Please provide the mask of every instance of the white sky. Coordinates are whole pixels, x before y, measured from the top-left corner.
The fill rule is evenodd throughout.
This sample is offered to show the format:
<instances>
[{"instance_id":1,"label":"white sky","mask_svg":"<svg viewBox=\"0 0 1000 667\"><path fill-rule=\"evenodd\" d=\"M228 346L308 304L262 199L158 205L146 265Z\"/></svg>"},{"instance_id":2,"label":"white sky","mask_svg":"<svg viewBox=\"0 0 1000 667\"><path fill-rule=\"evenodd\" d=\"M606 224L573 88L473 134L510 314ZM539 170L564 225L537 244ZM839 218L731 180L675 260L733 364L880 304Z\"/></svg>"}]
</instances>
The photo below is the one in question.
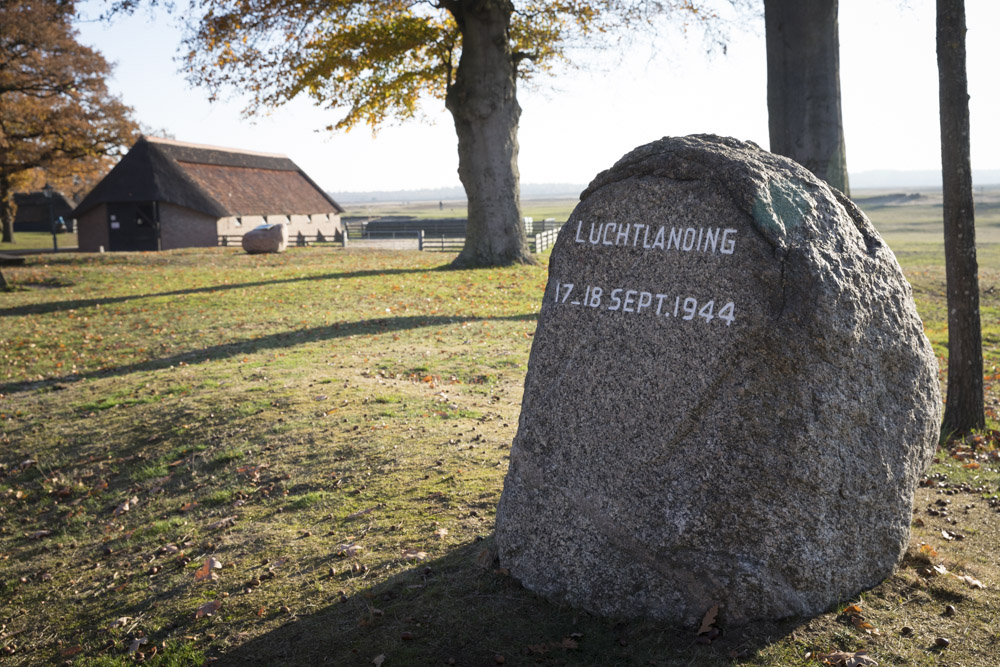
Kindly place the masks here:
<instances>
[{"instance_id":1,"label":"white sky","mask_svg":"<svg viewBox=\"0 0 1000 667\"><path fill-rule=\"evenodd\" d=\"M615 55L602 56L605 64L543 80L538 90L518 90L522 113L519 136L521 183L586 183L634 147L664 136L707 132L751 140L767 148L766 75L763 20L732 36L727 55L707 56L699 38L658 40L656 54L639 46L620 63ZM324 188L334 192L428 188L458 185L456 139L451 119L441 103L431 99L425 107L427 121L382 129L374 139L366 127L344 134L332 134L319 129L338 119L302 98L263 117L242 119L240 101L208 103L206 91L188 86L175 60L181 38L172 18L140 14L108 24L80 23L81 41L96 48L117 65L111 88L135 109L137 120L152 128L164 128L181 141L287 154ZM940 169L933 0L840 0L841 86L849 171ZM1000 169L1000 87L995 69L1000 58L1000 1L966 0L973 168ZM86 2L82 7L95 13L96 3Z\"/></svg>"}]
</instances>

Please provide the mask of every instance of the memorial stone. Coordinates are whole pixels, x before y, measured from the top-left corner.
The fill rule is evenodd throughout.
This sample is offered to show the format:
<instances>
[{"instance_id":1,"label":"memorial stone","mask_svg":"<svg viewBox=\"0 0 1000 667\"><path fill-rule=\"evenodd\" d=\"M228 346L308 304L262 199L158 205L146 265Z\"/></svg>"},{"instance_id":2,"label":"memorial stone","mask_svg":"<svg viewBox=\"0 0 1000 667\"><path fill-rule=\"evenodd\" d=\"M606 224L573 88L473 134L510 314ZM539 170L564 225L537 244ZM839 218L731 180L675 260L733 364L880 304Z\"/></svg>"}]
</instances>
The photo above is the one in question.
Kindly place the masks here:
<instances>
[{"instance_id":1,"label":"memorial stone","mask_svg":"<svg viewBox=\"0 0 1000 667\"><path fill-rule=\"evenodd\" d=\"M600 614L694 624L716 603L726 623L815 614L876 584L891 573L907 546L914 488L936 449L941 404L935 359L897 260L862 212L847 198L792 161L738 140L703 135L661 140L634 150L590 184L556 241L526 377L521 416L496 520L496 542L501 563L529 589Z\"/></svg>"}]
</instances>

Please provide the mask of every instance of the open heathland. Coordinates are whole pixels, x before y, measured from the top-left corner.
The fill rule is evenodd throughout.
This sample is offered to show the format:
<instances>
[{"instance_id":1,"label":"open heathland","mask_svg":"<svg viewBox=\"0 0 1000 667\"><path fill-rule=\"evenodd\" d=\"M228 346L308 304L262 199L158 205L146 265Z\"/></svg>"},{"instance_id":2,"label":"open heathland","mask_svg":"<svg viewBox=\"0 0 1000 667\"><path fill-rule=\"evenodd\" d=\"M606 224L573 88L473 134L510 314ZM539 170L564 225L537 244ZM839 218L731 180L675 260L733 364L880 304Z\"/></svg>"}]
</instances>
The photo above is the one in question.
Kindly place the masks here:
<instances>
[{"instance_id":1,"label":"open heathland","mask_svg":"<svg viewBox=\"0 0 1000 667\"><path fill-rule=\"evenodd\" d=\"M635 620L606 620L545 600L521 588L493 557L492 526L519 412L522 384L546 275L544 266L449 272L443 254L295 247L285 254L248 256L230 247L130 254L29 256L25 266L3 268L14 290L0 295L0 654L3 664L153 665L218 664L307 665L657 664L770 665L864 664L865 655L883 665L1000 664L1000 475L995 431L946 444L917 494L910 553L898 571L881 585L817 617L730 627L724 610L707 610L703 627L680 628ZM944 271L939 245L903 239L894 243L939 358L946 355ZM989 412L994 428L1000 395L1000 245L984 244L980 251ZM839 536L860 543L866 534Z\"/></svg>"}]
</instances>

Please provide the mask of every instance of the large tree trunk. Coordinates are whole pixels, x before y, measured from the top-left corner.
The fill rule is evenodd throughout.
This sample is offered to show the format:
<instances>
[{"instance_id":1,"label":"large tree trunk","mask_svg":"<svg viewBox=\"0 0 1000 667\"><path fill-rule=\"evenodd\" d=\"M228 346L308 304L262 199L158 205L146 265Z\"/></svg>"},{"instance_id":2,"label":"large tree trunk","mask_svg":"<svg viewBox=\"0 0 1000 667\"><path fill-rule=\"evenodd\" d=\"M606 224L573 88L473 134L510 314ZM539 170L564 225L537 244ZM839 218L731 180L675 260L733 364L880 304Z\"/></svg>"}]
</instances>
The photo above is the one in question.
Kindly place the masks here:
<instances>
[{"instance_id":1,"label":"large tree trunk","mask_svg":"<svg viewBox=\"0 0 1000 667\"><path fill-rule=\"evenodd\" d=\"M795 160L832 186L849 195L849 188L840 98L839 65L838 0L764 0L767 61L767 97L769 120L770 150Z\"/></svg>"},{"instance_id":2,"label":"large tree trunk","mask_svg":"<svg viewBox=\"0 0 1000 667\"><path fill-rule=\"evenodd\" d=\"M511 49L508 31L513 5L509 0L458 0L444 4L454 16L462 34L462 49L455 79L447 92L446 105L454 119L458 140L459 162L458 172L468 197L468 224L464 248L452 264L457 267L505 265L519 263L535 263L528 249L523 222L520 215L517 131L520 111L516 96L516 66Z\"/></svg>"},{"instance_id":3,"label":"large tree trunk","mask_svg":"<svg viewBox=\"0 0 1000 667\"><path fill-rule=\"evenodd\" d=\"M942 159L944 224L949 342L947 394L943 428L945 433L964 433L985 427L983 387L983 365L979 297L970 155L970 131L965 40L966 28L964 0L937 0L937 48Z\"/></svg>"},{"instance_id":4,"label":"large tree trunk","mask_svg":"<svg viewBox=\"0 0 1000 667\"><path fill-rule=\"evenodd\" d=\"M7 243L14 243L14 219L16 211L14 204L13 197L9 181L4 175L0 174L0 228L2 228L2 238L0 242Z\"/></svg>"}]
</instances>

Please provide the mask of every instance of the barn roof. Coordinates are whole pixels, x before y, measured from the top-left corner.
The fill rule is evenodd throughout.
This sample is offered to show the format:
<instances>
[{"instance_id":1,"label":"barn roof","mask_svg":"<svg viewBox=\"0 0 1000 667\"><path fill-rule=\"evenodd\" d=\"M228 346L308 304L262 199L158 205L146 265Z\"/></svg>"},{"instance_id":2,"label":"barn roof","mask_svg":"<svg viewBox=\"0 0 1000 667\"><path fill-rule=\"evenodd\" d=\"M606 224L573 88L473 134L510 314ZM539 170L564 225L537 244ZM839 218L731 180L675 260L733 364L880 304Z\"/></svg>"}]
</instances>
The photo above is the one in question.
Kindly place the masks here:
<instances>
[{"instance_id":1,"label":"barn roof","mask_svg":"<svg viewBox=\"0 0 1000 667\"><path fill-rule=\"evenodd\" d=\"M87 195L74 212L77 218L101 203L158 201L185 207L217 217L277 214L315 214L344 212L342 208L286 156L191 144L151 137L142 137L96 187Z\"/></svg>"}]
</instances>

